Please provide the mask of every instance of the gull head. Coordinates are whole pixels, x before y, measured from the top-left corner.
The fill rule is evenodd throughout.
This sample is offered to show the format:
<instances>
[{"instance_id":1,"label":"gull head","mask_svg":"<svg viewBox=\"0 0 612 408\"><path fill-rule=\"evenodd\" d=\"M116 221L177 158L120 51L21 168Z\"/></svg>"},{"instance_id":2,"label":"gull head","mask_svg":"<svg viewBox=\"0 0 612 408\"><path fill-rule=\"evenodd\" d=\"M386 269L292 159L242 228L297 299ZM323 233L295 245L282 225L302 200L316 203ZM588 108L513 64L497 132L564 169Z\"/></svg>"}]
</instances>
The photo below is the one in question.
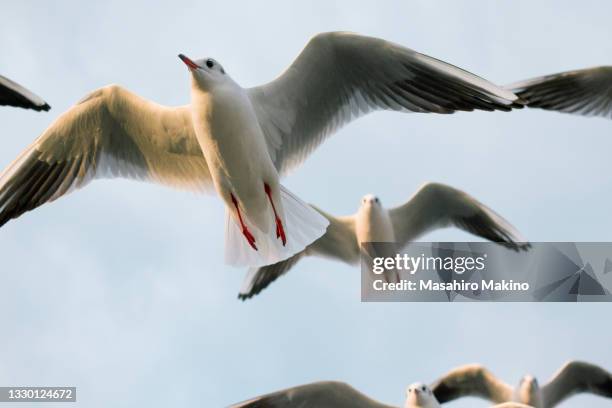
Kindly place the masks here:
<instances>
[{"instance_id":1,"label":"gull head","mask_svg":"<svg viewBox=\"0 0 612 408\"><path fill-rule=\"evenodd\" d=\"M216 85L224 83L230 79L221 64L212 58L205 58L193 60L183 54L179 54L178 56L188 68L191 74L193 83L196 86L204 90L209 90Z\"/></svg>"},{"instance_id":2,"label":"gull head","mask_svg":"<svg viewBox=\"0 0 612 408\"><path fill-rule=\"evenodd\" d=\"M537 379L531 375L527 375L521 378L519 385L516 391L518 395L516 396L518 400L534 405L534 402L539 399L540 391L539 385Z\"/></svg>"},{"instance_id":3,"label":"gull head","mask_svg":"<svg viewBox=\"0 0 612 408\"><path fill-rule=\"evenodd\" d=\"M381 202L378 197L372 194L367 194L362 198L361 203L361 207L364 208L374 209L375 208L381 208L382 206Z\"/></svg>"},{"instance_id":4,"label":"gull head","mask_svg":"<svg viewBox=\"0 0 612 408\"><path fill-rule=\"evenodd\" d=\"M430 387L425 384L419 382L411 384L406 390L406 401L404 406L405 408L422 407L433 408L438 406L437 401Z\"/></svg>"}]
</instances>

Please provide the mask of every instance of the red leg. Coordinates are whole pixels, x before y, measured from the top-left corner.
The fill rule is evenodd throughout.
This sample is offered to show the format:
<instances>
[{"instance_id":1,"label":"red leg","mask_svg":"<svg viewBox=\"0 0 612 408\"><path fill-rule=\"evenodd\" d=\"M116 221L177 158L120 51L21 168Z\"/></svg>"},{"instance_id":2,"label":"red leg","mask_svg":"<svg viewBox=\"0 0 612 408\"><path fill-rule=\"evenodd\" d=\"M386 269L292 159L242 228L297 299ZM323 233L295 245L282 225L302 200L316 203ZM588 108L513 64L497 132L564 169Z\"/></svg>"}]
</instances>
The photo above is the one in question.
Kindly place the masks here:
<instances>
[{"instance_id":1,"label":"red leg","mask_svg":"<svg viewBox=\"0 0 612 408\"><path fill-rule=\"evenodd\" d=\"M238 204L237 200L233 194L231 194L231 196L232 202L237 212L240 224L241 224L242 232L245 237L250 245L254 250L258 250L256 245L255 244L255 239L254 237L248 229L248 227L244 224Z\"/></svg>"},{"instance_id":2,"label":"red leg","mask_svg":"<svg viewBox=\"0 0 612 408\"><path fill-rule=\"evenodd\" d=\"M274 203L271 196L271 190L268 184L264 182L264 188L272 207L274 213L276 225L276 237L281 239L284 247L286 244L286 235L281 221L276 211Z\"/></svg>"}]
</instances>

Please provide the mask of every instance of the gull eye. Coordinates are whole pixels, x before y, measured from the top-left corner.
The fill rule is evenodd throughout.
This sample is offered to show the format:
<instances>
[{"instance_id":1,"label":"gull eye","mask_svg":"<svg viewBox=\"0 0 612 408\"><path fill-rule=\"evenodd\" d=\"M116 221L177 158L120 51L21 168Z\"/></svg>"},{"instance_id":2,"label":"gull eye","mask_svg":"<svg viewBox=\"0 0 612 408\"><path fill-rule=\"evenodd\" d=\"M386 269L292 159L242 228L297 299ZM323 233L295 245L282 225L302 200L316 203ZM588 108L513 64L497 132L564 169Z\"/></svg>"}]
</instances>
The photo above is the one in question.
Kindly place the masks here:
<instances>
[{"instance_id":1,"label":"gull eye","mask_svg":"<svg viewBox=\"0 0 612 408\"><path fill-rule=\"evenodd\" d=\"M426 391L426 387L424 385L422 388L422 391Z\"/></svg>"},{"instance_id":2,"label":"gull eye","mask_svg":"<svg viewBox=\"0 0 612 408\"><path fill-rule=\"evenodd\" d=\"M377 204L379 201L379 200L376 196L375 201Z\"/></svg>"},{"instance_id":3,"label":"gull eye","mask_svg":"<svg viewBox=\"0 0 612 408\"><path fill-rule=\"evenodd\" d=\"M206 66L209 68L212 68L214 66L214 62L210 59L209 58L206 62Z\"/></svg>"}]
</instances>

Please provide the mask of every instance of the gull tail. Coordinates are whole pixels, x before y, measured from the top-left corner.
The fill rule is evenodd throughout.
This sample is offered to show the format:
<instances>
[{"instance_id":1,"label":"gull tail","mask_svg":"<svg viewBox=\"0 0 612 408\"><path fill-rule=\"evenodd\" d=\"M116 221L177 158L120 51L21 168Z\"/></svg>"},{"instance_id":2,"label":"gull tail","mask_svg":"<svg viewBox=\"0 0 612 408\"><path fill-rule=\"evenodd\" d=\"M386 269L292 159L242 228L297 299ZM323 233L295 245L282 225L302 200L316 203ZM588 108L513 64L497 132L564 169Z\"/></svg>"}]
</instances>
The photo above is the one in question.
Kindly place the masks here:
<instances>
[{"instance_id":1,"label":"gull tail","mask_svg":"<svg viewBox=\"0 0 612 408\"><path fill-rule=\"evenodd\" d=\"M286 243L285 247L275 233L274 217L269 217L272 223L266 234L253 225L248 225L255 239L257 251L251 247L242 233L241 227L227 211L226 216L225 249L225 263L235 266L259 267L277 263L286 259L300 252L324 234L330 222L318 212L282 186L280 186L280 194L285 221L284 225L286 236Z\"/></svg>"}]
</instances>

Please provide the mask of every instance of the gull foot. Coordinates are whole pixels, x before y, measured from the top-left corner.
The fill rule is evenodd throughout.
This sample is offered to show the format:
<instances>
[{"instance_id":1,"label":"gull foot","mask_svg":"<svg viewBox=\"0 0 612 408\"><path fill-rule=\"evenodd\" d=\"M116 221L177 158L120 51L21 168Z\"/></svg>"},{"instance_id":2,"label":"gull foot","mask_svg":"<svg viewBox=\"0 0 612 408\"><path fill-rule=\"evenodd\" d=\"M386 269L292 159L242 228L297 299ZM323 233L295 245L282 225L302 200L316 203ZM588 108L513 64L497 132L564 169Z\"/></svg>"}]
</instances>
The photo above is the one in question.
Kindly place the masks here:
<instances>
[{"instance_id":1,"label":"gull foot","mask_svg":"<svg viewBox=\"0 0 612 408\"><path fill-rule=\"evenodd\" d=\"M282 242L283 246L286 246L286 236L282 222L278 215L273 201L271 195L271 190L268 184L264 182L264 188L265 192L268 197L274 213L276 225L276 239L280 238Z\"/></svg>"},{"instance_id":2,"label":"gull foot","mask_svg":"<svg viewBox=\"0 0 612 408\"><path fill-rule=\"evenodd\" d=\"M234 206L237 212L237 213L242 230L242 232L250 246L255 250L257 251L258 249L254 242L256 242L254 237L247 227L243 221L243 220L237 200L233 194L231 194L231 199Z\"/></svg>"}]
</instances>

